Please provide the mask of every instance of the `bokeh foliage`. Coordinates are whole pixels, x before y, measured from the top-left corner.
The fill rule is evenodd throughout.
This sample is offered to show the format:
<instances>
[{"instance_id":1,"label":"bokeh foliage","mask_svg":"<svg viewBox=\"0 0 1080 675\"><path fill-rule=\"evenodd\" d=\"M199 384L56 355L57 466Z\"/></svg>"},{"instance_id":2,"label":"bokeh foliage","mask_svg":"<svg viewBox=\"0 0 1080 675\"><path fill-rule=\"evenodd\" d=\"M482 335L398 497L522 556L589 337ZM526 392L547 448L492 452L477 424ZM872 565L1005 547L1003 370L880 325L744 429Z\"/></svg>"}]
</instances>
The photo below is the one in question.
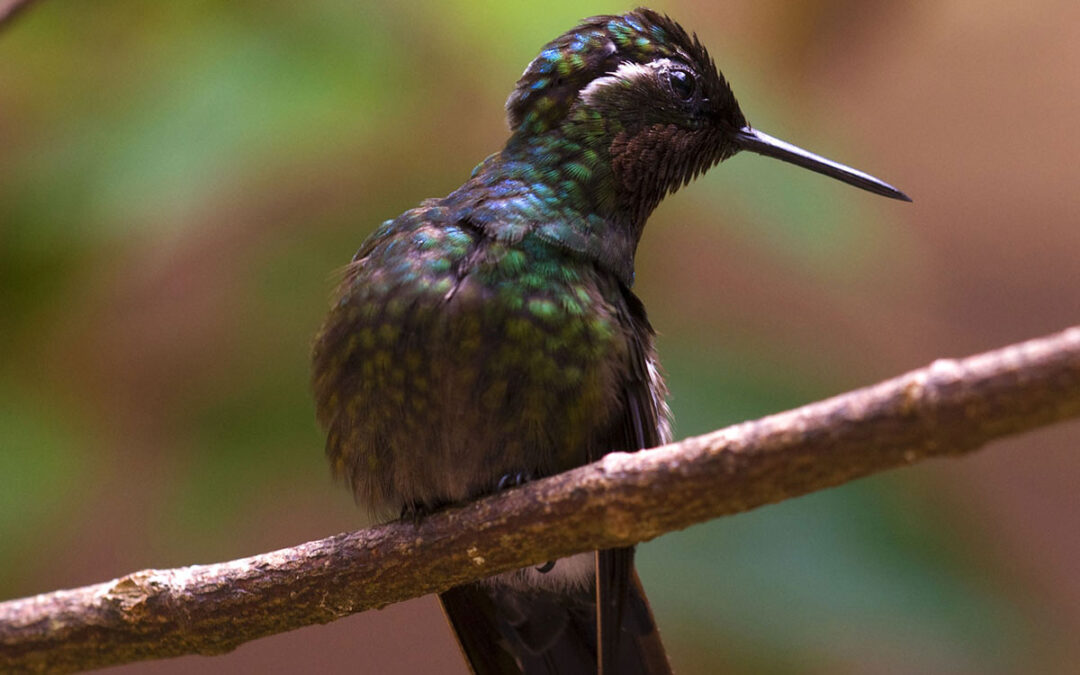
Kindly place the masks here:
<instances>
[{"instance_id":1,"label":"bokeh foliage","mask_svg":"<svg viewBox=\"0 0 1080 675\"><path fill-rule=\"evenodd\" d=\"M502 100L536 48L585 14L626 10L615 3L345 2L101 2L90 5L42 1L0 34L0 554L0 595L10 597L102 580L137 568L222 560L330 534L365 522L327 476L308 393L307 352L338 269L374 226L425 197L447 193L505 136ZM922 469L874 479L664 537L640 547L640 568L680 672L833 672L1024 672L1054 661L1067 626L1042 612L1039 599L969 515L952 511L949 480ZM896 205L766 160L739 156L669 201L653 218L638 261L639 291L653 311L681 437L794 406L918 365L939 347L904 349L925 321L907 322L925 284L918 220ZM813 28L803 12L773 2L761 13L784 30L762 31L753 11L668 2L666 9L700 33L732 82L752 123L876 173L899 140L872 146L829 116L815 60L763 61L750 53L791 53L791 37ZM199 665L226 673L245 666L241 653ZM846 30L881 31L873 15ZM825 15L851 3L816 2ZM400 634L403 650L423 637Z\"/></svg>"}]
</instances>

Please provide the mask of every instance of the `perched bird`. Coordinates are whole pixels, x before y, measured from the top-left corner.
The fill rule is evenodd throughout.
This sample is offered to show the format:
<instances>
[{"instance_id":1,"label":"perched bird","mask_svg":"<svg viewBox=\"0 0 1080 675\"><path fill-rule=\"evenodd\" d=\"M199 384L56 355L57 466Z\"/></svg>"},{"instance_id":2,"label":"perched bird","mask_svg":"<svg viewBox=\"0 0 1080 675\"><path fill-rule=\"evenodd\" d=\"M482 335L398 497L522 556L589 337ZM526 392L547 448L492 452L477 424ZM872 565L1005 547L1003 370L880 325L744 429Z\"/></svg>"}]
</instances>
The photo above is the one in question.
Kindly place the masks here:
<instances>
[{"instance_id":1,"label":"perched bird","mask_svg":"<svg viewBox=\"0 0 1080 675\"><path fill-rule=\"evenodd\" d=\"M902 192L866 174L806 152L749 127L728 84L700 42L672 20L645 8L624 15L592 17L546 45L521 76L506 104L511 134L503 149L481 162L462 186L444 198L431 199L383 224L364 242L349 265L314 347L313 387L332 471L347 480L359 502L380 516L413 516L587 463L613 451L636 451L669 441L669 413L652 330L640 300L632 293L635 251L647 218L663 197L742 149L787 161L884 196L910 201ZM579 555L452 589L440 598L475 673L670 673L651 613L632 567L633 548Z\"/></svg>"}]
</instances>

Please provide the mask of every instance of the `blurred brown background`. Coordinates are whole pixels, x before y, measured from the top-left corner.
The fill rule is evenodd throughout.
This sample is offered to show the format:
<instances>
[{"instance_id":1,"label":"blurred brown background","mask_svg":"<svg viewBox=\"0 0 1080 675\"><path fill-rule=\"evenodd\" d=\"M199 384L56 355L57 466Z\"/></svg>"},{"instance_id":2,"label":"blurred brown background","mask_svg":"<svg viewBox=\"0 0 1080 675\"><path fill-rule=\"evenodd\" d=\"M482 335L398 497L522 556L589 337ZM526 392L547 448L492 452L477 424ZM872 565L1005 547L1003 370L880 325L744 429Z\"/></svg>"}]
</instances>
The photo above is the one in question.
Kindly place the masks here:
<instances>
[{"instance_id":1,"label":"blurred brown background","mask_svg":"<svg viewBox=\"0 0 1080 675\"><path fill-rule=\"evenodd\" d=\"M373 227L422 199L450 192L507 134L501 106L518 75L542 44L587 15L630 9L614 3L384 3L338 0L71 3L39 1L0 35L0 599L106 580L133 570L232 559L360 527L366 521L328 476L307 390L308 345L325 309L334 276ZM769 159L739 155L666 202L651 220L638 259L638 288L658 330L681 437L815 400L949 356L960 356L1066 328L1080 318L1080 3L1062 2L733 1L655 3L701 36L730 80L751 123L768 132L880 176L913 195L914 205L887 201ZM679 673L1068 673L1080 668L1080 452L1080 425L1070 424L1017 438L963 460L934 462L670 535L640 547L641 570ZM132 665L117 672L465 672L433 601L429 598L244 645L233 654Z\"/></svg>"}]
</instances>

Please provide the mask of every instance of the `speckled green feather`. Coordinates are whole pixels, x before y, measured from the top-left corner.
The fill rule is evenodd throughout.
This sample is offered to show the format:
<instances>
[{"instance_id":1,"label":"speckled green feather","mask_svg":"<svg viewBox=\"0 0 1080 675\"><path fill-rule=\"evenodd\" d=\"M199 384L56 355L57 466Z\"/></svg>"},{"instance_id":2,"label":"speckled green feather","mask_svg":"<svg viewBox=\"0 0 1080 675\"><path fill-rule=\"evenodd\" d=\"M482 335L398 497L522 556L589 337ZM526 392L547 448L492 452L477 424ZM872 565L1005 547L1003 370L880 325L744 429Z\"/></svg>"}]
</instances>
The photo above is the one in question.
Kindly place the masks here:
<instances>
[{"instance_id":1,"label":"speckled green feather","mask_svg":"<svg viewBox=\"0 0 1080 675\"><path fill-rule=\"evenodd\" d=\"M507 103L511 128L538 133L559 125L574 104L580 91L600 73L613 72L623 62L645 63L660 58L670 58L684 63L698 65L716 74L718 86L713 93L731 96L730 90L718 72L703 45L676 23L649 10L638 10L622 16L600 16L586 19L573 30L562 35L546 45L526 69ZM735 103L732 96L725 106Z\"/></svg>"},{"instance_id":2,"label":"speckled green feather","mask_svg":"<svg viewBox=\"0 0 1080 675\"><path fill-rule=\"evenodd\" d=\"M339 301L331 311L316 350L315 390L319 395L320 420L329 430L327 447L336 472L349 478L359 499L379 512L458 501L492 489L501 476L520 472L543 476L584 462L586 448L614 417L619 388L628 384L624 371L634 370L631 357L642 358L638 335L648 327L634 320L617 281L530 232L512 242L495 241L476 228L452 223L447 207L428 204L385 224L365 245L347 271Z\"/></svg>"}]
</instances>

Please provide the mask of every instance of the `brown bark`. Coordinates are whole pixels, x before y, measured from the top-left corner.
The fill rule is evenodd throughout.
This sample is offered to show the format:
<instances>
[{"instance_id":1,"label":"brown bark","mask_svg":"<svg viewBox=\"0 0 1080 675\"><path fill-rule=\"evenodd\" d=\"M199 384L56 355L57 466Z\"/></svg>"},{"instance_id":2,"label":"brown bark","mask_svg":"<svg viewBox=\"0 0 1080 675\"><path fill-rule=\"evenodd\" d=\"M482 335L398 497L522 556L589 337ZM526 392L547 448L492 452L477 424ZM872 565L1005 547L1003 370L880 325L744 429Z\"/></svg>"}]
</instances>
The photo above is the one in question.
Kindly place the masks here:
<instances>
[{"instance_id":1,"label":"brown bark","mask_svg":"<svg viewBox=\"0 0 1080 675\"><path fill-rule=\"evenodd\" d=\"M929 458L972 451L991 440L1080 415L1080 326L1067 331L961 360L944 360L885 382L784 413L641 453L609 455L599 462L425 518L420 524L396 522L235 561L167 570L144 570L107 583L0 603L0 671L67 671L192 653L213 654L230 650L245 641L405 600L495 573L586 550L632 544L703 521L834 486L865 475Z\"/></svg>"},{"instance_id":2,"label":"brown bark","mask_svg":"<svg viewBox=\"0 0 1080 675\"><path fill-rule=\"evenodd\" d=\"M6 27L6 24L11 21L30 5L32 0L0 0L0 30Z\"/></svg>"}]
</instances>

